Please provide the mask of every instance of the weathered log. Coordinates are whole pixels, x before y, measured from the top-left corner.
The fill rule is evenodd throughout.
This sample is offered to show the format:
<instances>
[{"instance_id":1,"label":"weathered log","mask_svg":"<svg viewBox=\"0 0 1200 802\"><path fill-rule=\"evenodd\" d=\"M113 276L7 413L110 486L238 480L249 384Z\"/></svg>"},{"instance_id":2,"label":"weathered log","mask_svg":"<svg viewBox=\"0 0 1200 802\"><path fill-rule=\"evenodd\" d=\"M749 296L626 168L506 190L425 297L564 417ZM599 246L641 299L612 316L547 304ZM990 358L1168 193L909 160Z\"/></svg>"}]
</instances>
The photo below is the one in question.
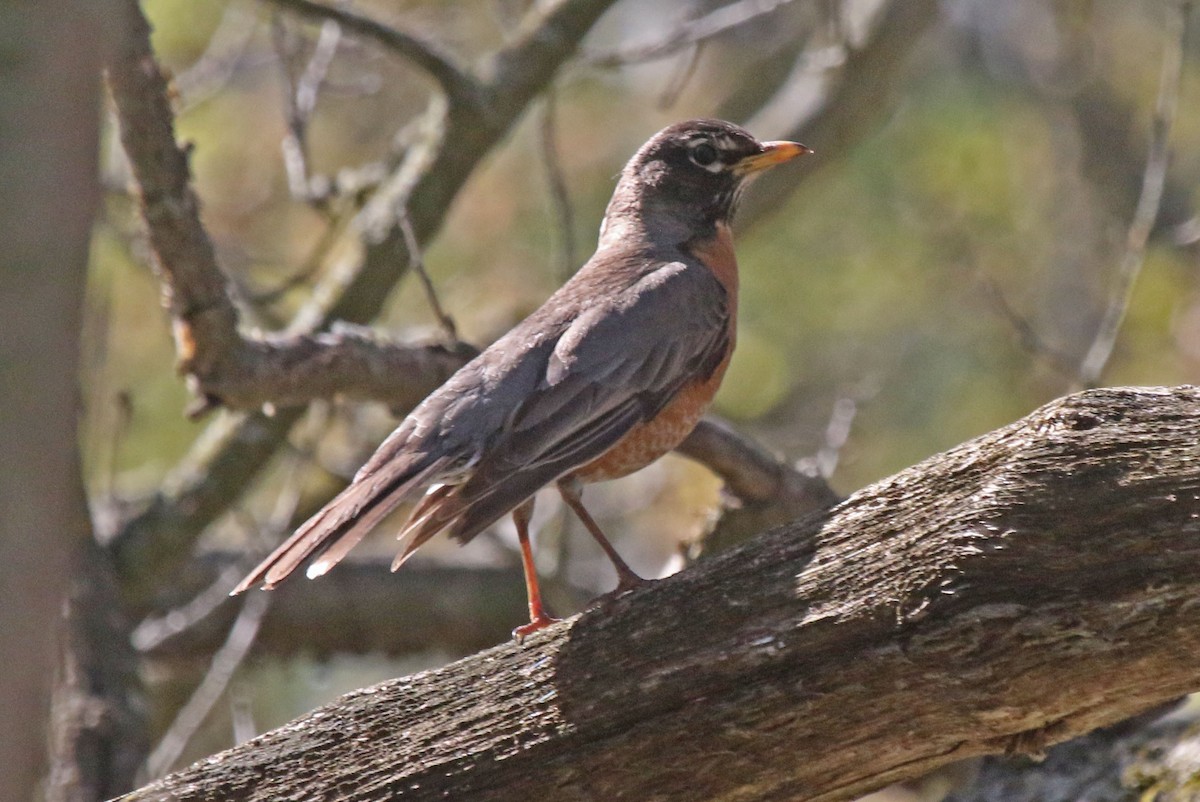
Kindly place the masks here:
<instances>
[{"instance_id":1,"label":"weathered log","mask_svg":"<svg viewBox=\"0 0 1200 802\"><path fill-rule=\"evenodd\" d=\"M744 546L583 613L520 644L501 646L439 669L370 687L125 797L129 800L277 799L844 800L964 757L1006 751L1034 751L1137 713L1200 686L1200 389L1099 389L1061 399L1002 429L989 433L862 490L831 510L769 532Z\"/></svg>"}]
</instances>

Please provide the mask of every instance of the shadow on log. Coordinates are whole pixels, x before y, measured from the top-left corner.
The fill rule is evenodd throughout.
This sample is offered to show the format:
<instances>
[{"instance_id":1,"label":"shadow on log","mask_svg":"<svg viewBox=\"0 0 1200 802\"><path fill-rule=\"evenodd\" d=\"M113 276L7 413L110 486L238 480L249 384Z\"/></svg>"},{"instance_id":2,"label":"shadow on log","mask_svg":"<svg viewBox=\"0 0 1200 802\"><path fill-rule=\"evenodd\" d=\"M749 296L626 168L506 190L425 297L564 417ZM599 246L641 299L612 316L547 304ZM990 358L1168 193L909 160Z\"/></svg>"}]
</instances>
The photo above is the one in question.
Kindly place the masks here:
<instances>
[{"instance_id":1,"label":"shadow on log","mask_svg":"<svg viewBox=\"0 0 1200 802\"><path fill-rule=\"evenodd\" d=\"M128 795L126 800L273 799L469 799L844 800L966 757L999 752L1034 752L1200 688L1200 399L1197 388L1105 389L1076 394L862 490L827 512L791 523L682 573L596 607L519 645L507 644L439 669L366 688L276 730Z\"/></svg>"}]
</instances>

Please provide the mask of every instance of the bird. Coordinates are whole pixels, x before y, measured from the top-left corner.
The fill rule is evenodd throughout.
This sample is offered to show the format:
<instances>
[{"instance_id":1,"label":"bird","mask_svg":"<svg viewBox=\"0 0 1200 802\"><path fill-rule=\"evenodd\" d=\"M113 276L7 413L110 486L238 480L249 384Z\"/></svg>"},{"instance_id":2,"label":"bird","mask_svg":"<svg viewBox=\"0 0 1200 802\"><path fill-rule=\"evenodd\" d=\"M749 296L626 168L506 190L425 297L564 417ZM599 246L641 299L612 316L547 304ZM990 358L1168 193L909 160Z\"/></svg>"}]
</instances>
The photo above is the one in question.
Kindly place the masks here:
<instances>
[{"instance_id":1,"label":"bird","mask_svg":"<svg viewBox=\"0 0 1200 802\"><path fill-rule=\"evenodd\" d=\"M426 489L398 535L403 544L391 566L394 572L423 544L442 530L464 544L509 512L516 524L531 620L512 632L517 641L556 622L542 602L529 533L535 493L552 483L616 568L619 592L643 582L621 557L581 502L585 484L622 477L650 464L682 442L707 410L728 367L736 339L738 274L730 225L743 190L755 175L812 151L796 141L759 141L740 126L716 119L693 119L665 127L639 148L621 171L603 219L594 255L535 311L456 372L409 413L338 495L311 517L242 580L231 595L259 585L269 590L306 563L309 579L324 575L400 504Z\"/></svg>"}]
</instances>

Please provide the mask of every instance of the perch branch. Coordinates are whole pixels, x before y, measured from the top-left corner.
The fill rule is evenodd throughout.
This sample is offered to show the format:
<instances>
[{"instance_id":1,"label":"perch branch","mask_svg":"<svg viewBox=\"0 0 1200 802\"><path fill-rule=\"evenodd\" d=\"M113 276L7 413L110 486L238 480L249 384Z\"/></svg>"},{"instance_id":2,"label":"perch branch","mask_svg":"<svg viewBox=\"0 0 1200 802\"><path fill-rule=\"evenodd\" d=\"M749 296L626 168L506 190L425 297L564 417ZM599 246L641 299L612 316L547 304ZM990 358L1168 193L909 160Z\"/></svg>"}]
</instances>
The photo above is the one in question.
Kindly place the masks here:
<instances>
[{"instance_id":1,"label":"perch branch","mask_svg":"<svg viewBox=\"0 0 1200 802\"><path fill-rule=\"evenodd\" d=\"M127 801L339 796L348 800L471 798L475 800L637 798L843 801L963 758L998 752L1033 752L1171 700L1200 686L1194 657L1200 642L1200 461L1197 444L1200 389L1181 387L1094 390L1055 401L1024 418L866 488L837 506L552 627L521 646L510 643L443 668L358 691L316 712L129 795Z\"/></svg>"}]
</instances>

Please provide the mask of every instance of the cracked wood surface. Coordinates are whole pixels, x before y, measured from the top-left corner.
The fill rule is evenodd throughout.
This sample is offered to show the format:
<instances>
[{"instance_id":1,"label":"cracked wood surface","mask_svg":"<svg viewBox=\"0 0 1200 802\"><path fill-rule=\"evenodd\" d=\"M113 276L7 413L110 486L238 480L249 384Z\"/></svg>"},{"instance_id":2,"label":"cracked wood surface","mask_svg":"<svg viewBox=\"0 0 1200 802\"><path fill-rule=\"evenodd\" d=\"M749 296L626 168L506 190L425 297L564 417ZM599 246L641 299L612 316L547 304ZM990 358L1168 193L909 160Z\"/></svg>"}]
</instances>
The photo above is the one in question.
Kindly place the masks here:
<instances>
[{"instance_id":1,"label":"cracked wood surface","mask_svg":"<svg viewBox=\"0 0 1200 802\"><path fill-rule=\"evenodd\" d=\"M1126 717L1200 687L1196 656L1200 643L1200 389L1183 387L1098 389L1053 402L1012 425L982 436L864 489L825 513L789 524L667 580L656 582L538 634L522 646L510 643L439 669L360 690L291 723L128 795L126 800L277 799L468 799L844 800L971 755L1040 749Z\"/></svg>"}]
</instances>

